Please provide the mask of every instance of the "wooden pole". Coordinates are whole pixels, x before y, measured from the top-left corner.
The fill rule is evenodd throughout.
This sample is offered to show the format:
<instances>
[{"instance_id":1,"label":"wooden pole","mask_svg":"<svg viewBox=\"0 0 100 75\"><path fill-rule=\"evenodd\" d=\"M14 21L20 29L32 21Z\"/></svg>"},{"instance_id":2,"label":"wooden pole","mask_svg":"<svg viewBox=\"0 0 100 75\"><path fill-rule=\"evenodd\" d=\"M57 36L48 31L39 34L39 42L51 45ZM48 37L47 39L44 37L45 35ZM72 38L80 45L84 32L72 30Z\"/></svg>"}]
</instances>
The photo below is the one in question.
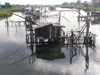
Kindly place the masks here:
<instances>
[{"instance_id":1,"label":"wooden pole","mask_svg":"<svg viewBox=\"0 0 100 75\"><path fill-rule=\"evenodd\" d=\"M70 46L72 52L73 46L73 30L71 30L71 34L70 41Z\"/></svg>"},{"instance_id":2,"label":"wooden pole","mask_svg":"<svg viewBox=\"0 0 100 75\"><path fill-rule=\"evenodd\" d=\"M89 14L89 7L88 9L87 16L86 25L87 23L86 35L86 41L87 39L86 43L90 42L88 41L89 39L89 32L90 22L88 18Z\"/></svg>"},{"instance_id":3,"label":"wooden pole","mask_svg":"<svg viewBox=\"0 0 100 75\"><path fill-rule=\"evenodd\" d=\"M85 57L86 67L85 72L87 72L87 70L89 67L89 60L88 49L88 45L86 45L86 53Z\"/></svg>"},{"instance_id":4,"label":"wooden pole","mask_svg":"<svg viewBox=\"0 0 100 75\"><path fill-rule=\"evenodd\" d=\"M50 40L51 38L51 30L52 32L51 28L52 29L50 25Z\"/></svg>"},{"instance_id":5,"label":"wooden pole","mask_svg":"<svg viewBox=\"0 0 100 75\"><path fill-rule=\"evenodd\" d=\"M80 21L80 7L79 10L78 21ZM82 18L81 19L82 21Z\"/></svg>"},{"instance_id":6,"label":"wooden pole","mask_svg":"<svg viewBox=\"0 0 100 75\"><path fill-rule=\"evenodd\" d=\"M7 25L8 27L8 20L7 11L6 14Z\"/></svg>"},{"instance_id":7,"label":"wooden pole","mask_svg":"<svg viewBox=\"0 0 100 75\"><path fill-rule=\"evenodd\" d=\"M96 18L95 11L95 9L93 13L94 19L95 21Z\"/></svg>"},{"instance_id":8,"label":"wooden pole","mask_svg":"<svg viewBox=\"0 0 100 75\"><path fill-rule=\"evenodd\" d=\"M73 51L73 30L71 30L71 34L70 41L70 65L72 63L72 59Z\"/></svg>"},{"instance_id":9,"label":"wooden pole","mask_svg":"<svg viewBox=\"0 0 100 75\"><path fill-rule=\"evenodd\" d=\"M59 12L59 24L61 21L61 12Z\"/></svg>"}]
</instances>

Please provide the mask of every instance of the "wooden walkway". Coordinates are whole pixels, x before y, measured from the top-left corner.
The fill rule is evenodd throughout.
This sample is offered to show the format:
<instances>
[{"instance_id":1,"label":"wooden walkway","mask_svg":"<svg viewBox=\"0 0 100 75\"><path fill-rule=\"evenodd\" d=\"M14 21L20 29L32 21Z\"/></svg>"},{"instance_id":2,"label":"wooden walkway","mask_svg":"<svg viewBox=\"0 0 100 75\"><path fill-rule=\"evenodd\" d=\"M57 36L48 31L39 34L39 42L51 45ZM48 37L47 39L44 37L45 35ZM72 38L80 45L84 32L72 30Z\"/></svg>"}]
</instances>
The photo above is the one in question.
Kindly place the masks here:
<instances>
[{"instance_id":1,"label":"wooden walkway","mask_svg":"<svg viewBox=\"0 0 100 75\"><path fill-rule=\"evenodd\" d=\"M10 25L14 26L18 25L23 26L25 26L25 21L5 21L5 24L9 26L10 28Z\"/></svg>"}]
</instances>

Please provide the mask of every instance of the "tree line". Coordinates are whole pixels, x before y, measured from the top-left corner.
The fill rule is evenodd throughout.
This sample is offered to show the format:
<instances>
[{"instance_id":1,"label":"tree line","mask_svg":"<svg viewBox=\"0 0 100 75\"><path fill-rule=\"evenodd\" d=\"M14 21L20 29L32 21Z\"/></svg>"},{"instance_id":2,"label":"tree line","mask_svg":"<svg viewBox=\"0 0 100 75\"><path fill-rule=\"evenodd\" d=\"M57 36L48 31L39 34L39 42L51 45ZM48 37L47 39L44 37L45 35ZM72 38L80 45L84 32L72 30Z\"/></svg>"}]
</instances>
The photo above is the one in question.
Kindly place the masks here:
<instances>
[{"instance_id":1,"label":"tree line","mask_svg":"<svg viewBox=\"0 0 100 75\"><path fill-rule=\"evenodd\" d=\"M93 7L100 7L100 2L98 2L93 6L92 5L92 1L91 4L88 4L88 2L81 2L81 0L77 0L77 2L73 2L67 3L69 2L64 2L64 3L60 5L65 6L78 6L89 7L87 6Z\"/></svg>"},{"instance_id":2,"label":"tree line","mask_svg":"<svg viewBox=\"0 0 100 75\"><path fill-rule=\"evenodd\" d=\"M81 0L77 0L76 2L69 2L71 3L65 2L61 5L64 6L82 6L86 7L89 6L93 6L91 5L90 5L86 2L81 2Z\"/></svg>"}]
</instances>

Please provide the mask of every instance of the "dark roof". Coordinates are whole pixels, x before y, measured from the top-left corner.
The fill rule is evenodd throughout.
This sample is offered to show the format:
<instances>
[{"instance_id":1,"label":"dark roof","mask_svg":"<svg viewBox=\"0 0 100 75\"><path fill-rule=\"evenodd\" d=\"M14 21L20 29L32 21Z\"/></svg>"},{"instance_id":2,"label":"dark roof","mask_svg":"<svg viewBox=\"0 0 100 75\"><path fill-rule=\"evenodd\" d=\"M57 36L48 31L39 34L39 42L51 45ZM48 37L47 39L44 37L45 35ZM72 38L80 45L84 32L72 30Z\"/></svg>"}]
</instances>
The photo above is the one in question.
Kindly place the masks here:
<instances>
[{"instance_id":1,"label":"dark roof","mask_svg":"<svg viewBox=\"0 0 100 75\"><path fill-rule=\"evenodd\" d=\"M53 25L55 27L66 27L62 25L59 24L61 23L53 23L49 22L51 23L47 23L36 27L35 29L40 28L46 26Z\"/></svg>"}]
</instances>

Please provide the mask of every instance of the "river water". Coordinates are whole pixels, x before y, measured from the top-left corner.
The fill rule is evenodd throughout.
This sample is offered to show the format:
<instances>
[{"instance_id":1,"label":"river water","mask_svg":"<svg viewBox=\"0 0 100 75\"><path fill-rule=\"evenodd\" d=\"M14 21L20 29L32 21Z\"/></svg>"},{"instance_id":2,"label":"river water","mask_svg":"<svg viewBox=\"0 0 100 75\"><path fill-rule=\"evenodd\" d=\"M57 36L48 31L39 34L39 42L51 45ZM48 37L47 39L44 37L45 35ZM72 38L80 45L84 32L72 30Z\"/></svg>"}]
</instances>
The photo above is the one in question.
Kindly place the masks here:
<instances>
[{"instance_id":1,"label":"river water","mask_svg":"<svg viewBox=\"0 0 100 75\"><path fill-rule=\"evenodd\" d=\"M100 35L99 33L100 29L100 25L98 24L90 25L90 31L95 34L97 35L96 38L96 40L95 47L87 46L89 47L82 45L82 50L77 50L76 54L72 56L70 56L70 50L68 46L63 44L55 44L48 46L37 46L34 44L31 45L26 43L26 30L25 25L18 26L20 25L16 24L9 24L9 26L8 28L5 24L6 19L1 19L0 22L0 75L100 75ZM77 15L79 14L74 11L69 11L67 12L63 12L60 14L68 19L61 18L61 24L65 26L66 27L62 29L66 32L65 33L68 31L71 31L71 29L75 29L85 24L85 22L80 22L80 24L77 20ZM55 16L44 19L46 18L40 20L42 21L45 20L49 22L56 22L58 21L56 16ZM18 21L24 21L24 19L18 17L14 15L10 17L9 20ZM57 14L58 12L59 11L54 11L46 14L52 15L50 14ZM70 9L65 9L57 8L57 10L68 10ZM82 11L80 12L84 15L86 15L86 12ZM34 49L35 50L33 51L37 53L32 54L32 50L30 49ZM24 16L19 12L17 13L16 11L16 14Z\"/></svg>"}]
</instances>

